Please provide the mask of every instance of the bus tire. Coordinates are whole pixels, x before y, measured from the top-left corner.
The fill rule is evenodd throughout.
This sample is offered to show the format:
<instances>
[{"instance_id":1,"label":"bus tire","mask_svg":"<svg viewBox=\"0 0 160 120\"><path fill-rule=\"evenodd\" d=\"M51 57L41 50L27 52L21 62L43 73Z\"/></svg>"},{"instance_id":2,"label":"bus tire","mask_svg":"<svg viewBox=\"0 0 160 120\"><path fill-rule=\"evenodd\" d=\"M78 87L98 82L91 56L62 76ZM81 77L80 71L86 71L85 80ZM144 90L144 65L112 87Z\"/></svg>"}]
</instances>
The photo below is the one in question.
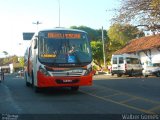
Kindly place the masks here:
<instances>
[{"instance_id":1,"label":"bus tire","mask_svg":"<svg viewBox=\"0 0 160 120\"><path fill-rule=\"evenodd\" d=\"M70 88L72 89L70 90L74 91L78 91L79 90L79 86L75 86Z\"/></svg>"},{"instance_id":2,"label":"bus tire","mask_svg":"<svg viewBox=\"0 0 160 120\"><path fill-rule=\"evenodd\" d=\"M32 80L31 86L34 87L34 79L33 70L31 76L31 82Z\"/></svg>"},{"instance_id":3,"label":"bus tire","mask_svg":"<svg viewBox=\"0 0 160 120\"><path fill-rule=\"evenodd\" d=\"M29 87L30 87L30 83L26 81L26 86Z\"/></svg>"},{"instance_id":4,"label":"bus tire","mask_svg":"<svg viewBox=\"0 0 160 120\"><path fill-rule=\"evenodd\" d=\"M26 84L26 86L29 87L30 85L30 84L27 80L27 76L25 72L24 77Z\"/></svg>"},{"instance_id":5,"label":"bus tire","mask_svg":"<svg viewBox=\"0 0 160 120\"><path fill-rule=\"evenodd\" d=\"M41 88L40 88L36 86L34 86L34 89L35 93L40 93L41 92Z\"/></svg>"}]
</instances>

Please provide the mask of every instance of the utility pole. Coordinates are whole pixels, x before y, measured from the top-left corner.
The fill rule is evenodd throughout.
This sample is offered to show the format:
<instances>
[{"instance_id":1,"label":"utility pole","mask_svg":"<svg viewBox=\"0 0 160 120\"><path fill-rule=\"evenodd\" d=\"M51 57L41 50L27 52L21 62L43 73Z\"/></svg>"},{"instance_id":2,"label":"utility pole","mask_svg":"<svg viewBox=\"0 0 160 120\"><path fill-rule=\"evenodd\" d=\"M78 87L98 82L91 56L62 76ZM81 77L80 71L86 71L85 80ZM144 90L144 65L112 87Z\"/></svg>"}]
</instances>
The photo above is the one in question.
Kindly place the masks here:
<instances>
[{"instance_id":1,"label":"utility pole","mask_svg":"<svg viewBox=\"0 0 160 120\"><path fill-rule=\"evenodd\" d=\"M106 68L106 62L105 49L104 39L104 35L103 26L102 27L102 38L103 50L103 56L104 64L104 68Z\"/></svg>"},{"instance_id":2,"label":"utility pole","mask_svg":"<svg viewBox=\"0 0 160 120\"><path fill-rule=\"evenodd\" d=\"M37 32L38 30L38 25L43 23L39 22L38 20L37 22L33 22L32 24L36 24L37 26Z\"/></svg>"},{"instance_id":3,"label":"utility pole","mask_svg":"<svg viewBox=\"0 0 160 120\"><path fill-rule=\"evenodd\" d=\"M59 6L59 28L60 26L60 11L61 13L60 4L60 0L58 0Z\"/></svg>"}]
</instances>

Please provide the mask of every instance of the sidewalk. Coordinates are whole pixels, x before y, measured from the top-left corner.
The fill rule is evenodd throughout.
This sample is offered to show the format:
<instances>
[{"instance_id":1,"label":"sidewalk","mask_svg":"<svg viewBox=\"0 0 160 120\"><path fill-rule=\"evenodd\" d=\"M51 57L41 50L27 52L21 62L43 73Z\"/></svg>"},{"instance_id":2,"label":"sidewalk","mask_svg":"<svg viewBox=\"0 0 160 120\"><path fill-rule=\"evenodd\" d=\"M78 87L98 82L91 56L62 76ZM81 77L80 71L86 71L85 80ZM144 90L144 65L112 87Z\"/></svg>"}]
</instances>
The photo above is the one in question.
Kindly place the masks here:
<instances>
[{"instance_id":1,"label":"sidewalk","mask_svg":"<svg viewBox=\"0 0 160 120\"><path fill-rule=\"evenodd\" d=\"M102 72L104 73L100 73L93 76L93 80L101 80L114 79L125 79L138 78L144 78L144 76L136 76L130 77L126 75L124 75L121 77L117 77L117 75L111 76L113 75L109 74ZM151 77L151 76L150 75L150 77Z\"/></svg>"},{"instance_id":2,"label":"sidewalk","mask_svg":"<svg viewBox=\"0 0 160 120\"><path fill-rule=\"evenodd\" d=\"M93 78L94 80L103 79L111 79L115 77L111 76L112 75L104 72L99 72L99 73L94 75Z\"/></svg>"}]
</instances>

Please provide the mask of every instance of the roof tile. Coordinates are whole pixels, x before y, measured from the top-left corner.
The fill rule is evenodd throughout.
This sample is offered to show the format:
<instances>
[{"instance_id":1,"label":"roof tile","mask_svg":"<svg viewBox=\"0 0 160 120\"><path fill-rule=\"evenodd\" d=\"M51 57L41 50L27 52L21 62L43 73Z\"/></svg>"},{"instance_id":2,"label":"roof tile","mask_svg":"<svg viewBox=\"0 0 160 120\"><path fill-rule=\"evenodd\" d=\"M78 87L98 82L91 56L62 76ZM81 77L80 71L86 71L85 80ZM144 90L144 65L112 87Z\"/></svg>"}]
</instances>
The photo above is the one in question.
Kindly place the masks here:
<instances>
[{"instance_id":1,"label":"roof tile","mask_svg":"<svg viewBox=\"0 0 160 120\"><path fill-rule=\"evenodd\" d=\"M115 52L114 54L115 54L130 53L138 51L146 50L148 49L160 47L160 35L153 35L155 36L150 36L138 38L139 39L134 39L129 42L121 49Z\"/></svg>"}]
</instances>

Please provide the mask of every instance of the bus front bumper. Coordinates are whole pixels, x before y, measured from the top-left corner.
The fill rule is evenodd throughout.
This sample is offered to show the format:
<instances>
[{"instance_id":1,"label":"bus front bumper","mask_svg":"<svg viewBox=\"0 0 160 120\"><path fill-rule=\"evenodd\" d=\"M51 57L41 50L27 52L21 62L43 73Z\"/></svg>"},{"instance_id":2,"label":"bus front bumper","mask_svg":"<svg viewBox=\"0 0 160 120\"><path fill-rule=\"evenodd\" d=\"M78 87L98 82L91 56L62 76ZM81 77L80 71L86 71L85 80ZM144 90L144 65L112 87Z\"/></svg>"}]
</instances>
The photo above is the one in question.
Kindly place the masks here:
<instances>
[{"instance_id":1,"label":"bus front bumper","mask_svg":"<svg viewBox=\"0 0 160 120\"><path fill-rule=\"evenodd\" d=\"M65 87L80 86L91 86L92 84L92 73L91 73L86 76L75 76L77 77L73 76L46 76L42 73L38 71L37 74L37 86L40 87Z\"/></svg>"}]
</instances>

